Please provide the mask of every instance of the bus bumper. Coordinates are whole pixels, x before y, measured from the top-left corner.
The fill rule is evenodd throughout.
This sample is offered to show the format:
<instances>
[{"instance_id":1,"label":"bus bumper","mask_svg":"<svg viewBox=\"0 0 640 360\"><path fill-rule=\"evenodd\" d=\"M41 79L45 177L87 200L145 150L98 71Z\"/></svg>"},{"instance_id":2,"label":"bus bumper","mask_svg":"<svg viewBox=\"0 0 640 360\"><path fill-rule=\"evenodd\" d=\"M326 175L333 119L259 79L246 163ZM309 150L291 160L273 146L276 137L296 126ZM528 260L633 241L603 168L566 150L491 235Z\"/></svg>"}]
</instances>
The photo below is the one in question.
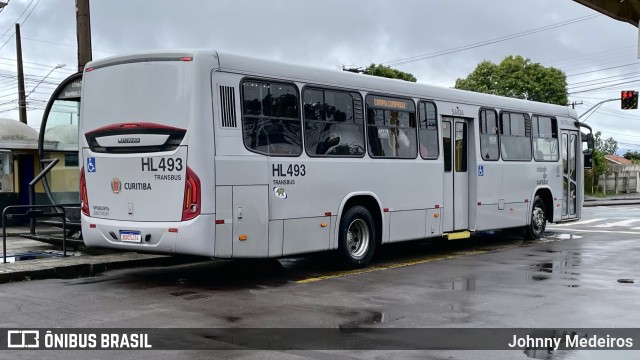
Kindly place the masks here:
<instances>
[{"instance_id":1,"label":"bus bumper","mask_svg":"<svg viewBox=\"0 0 640 360\"><path fill-rule=\"evenodd\" d=\"M190 221L178 222L143 222L112 220L89 217L83 214L81 224L82 228L83 240L86 246L113 248L131 251L194 255L214 257L215 230L215 214L202 214ZM122 232L140 234L140 241L122 241Z\"/></svg>"}]
</instances>

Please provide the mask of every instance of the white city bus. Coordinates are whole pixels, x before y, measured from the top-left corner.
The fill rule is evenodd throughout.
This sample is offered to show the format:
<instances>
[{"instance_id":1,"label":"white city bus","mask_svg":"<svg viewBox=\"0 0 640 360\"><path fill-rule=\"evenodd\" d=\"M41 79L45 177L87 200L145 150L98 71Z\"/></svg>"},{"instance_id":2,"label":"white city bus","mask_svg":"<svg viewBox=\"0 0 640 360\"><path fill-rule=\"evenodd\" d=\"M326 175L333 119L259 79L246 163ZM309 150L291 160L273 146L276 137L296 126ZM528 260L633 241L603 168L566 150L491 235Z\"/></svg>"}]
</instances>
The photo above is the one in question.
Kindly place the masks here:
<instances>
[{"instance_id":1,"label":"white city bus","mask_svg":"<svg viewBox=\"0 0 640 360\"><path fill-rule=\"evenodd\" d=\"M583 163L580 125L574 110L564 107L357 74L311 68L209 51L174 51L120 56L92 62L85 68L80 121L82 230L86 245L143 251L202 255L216 258L277 257L332 249L347 267L365 267L380 244L436 237L459 238L480 231L518 227L533 240L544 235L546 223L579 219L583 192Z\"/></svg>"}]
</instances>

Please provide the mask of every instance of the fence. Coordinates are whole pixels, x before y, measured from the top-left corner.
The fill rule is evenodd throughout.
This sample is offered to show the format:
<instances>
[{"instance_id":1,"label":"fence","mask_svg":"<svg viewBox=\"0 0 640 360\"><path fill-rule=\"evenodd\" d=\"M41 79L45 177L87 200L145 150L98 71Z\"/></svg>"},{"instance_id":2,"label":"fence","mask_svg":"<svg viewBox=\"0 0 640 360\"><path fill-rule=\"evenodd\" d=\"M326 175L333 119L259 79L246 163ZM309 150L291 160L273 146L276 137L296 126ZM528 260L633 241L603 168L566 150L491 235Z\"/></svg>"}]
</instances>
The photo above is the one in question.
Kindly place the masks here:
<instances>
[{"instance_id":1,"label":"fence","mask_svg":"<svg viewBox=\"0 0 640 360\"><path fill-rule=\"evenodd\" d=\"M599 177L597 184L599 189L601 189L604 194L635 193L640 192L640 165L609 165L609 168L607 172Z\"/></svg>"}]
</instances>

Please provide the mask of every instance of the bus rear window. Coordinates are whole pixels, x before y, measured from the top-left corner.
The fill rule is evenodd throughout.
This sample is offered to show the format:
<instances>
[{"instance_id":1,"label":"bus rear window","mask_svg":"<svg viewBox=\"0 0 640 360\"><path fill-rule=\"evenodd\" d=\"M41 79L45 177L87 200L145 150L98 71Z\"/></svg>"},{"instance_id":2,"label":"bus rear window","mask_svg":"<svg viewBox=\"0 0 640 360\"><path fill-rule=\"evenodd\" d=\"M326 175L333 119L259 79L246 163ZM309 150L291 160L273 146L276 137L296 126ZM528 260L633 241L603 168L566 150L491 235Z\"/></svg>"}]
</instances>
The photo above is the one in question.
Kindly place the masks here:
<instances>
[{"instance_id":1,"label":"bus rear window","mask_svg":"<svg viewBox=\"0 0 640 360\"><path fill-rule=\"evenodd\" d=\"M249 150L267 155L290 156L299 156L302 152L302 145L301 124L299 112L299 97L295 85L260 81L244 81L242 85L243 91L243 130L244 144Z\"/></svg>"},{"instance_id":2,"label":"bus rear window","mask_svg":"<svg viewBox=\"0 0 640 360\"><path fill-rule=\"evenodd\" d=\"M97 69L86 74L83 80L82 111L83 121L79 122L84 133L107 126L120 123L132 123L145 122L183 129L188 129L188 124L191 114L191 106L193 94L193 66L181 61L161 61L152 59L146 62L135 62L111 65Z\"/></svg>"}]
</instances>

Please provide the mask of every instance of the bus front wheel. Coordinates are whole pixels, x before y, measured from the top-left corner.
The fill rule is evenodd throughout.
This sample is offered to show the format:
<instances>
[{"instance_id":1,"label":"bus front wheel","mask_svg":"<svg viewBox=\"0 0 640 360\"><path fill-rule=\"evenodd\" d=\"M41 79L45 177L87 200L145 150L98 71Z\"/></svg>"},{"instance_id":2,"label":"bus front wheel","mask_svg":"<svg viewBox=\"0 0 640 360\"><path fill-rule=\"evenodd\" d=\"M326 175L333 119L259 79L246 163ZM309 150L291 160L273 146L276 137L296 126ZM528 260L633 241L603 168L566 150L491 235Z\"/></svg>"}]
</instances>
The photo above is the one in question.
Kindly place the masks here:
<instances>
[{"instance_id":1,"label":"bus front wheel","mask_svg":"<svg viewBox=\"0 0 640 360\"><path fill-rule=\"evenodd\" d=\"M542 238L544 234L546 227L546 219L545 208L543 200L537 195L534 199L532 206L531 219L530 224L525 227L525 239L536 240Z\"/></svg>"},{"instance_id":2,"label":"bus front wheel","mask_svg":"<svg viewBox=\"0 0 640 360\"><path fill-rule=\"evenodd\" d=\"M343 215L340 223L339 234L338 254L341 263L344 267L352 269L365 267L370 261L375 251L377 236L373 218L368 209L362 206L353 206Z\"/></svg>"}]
</instances>

